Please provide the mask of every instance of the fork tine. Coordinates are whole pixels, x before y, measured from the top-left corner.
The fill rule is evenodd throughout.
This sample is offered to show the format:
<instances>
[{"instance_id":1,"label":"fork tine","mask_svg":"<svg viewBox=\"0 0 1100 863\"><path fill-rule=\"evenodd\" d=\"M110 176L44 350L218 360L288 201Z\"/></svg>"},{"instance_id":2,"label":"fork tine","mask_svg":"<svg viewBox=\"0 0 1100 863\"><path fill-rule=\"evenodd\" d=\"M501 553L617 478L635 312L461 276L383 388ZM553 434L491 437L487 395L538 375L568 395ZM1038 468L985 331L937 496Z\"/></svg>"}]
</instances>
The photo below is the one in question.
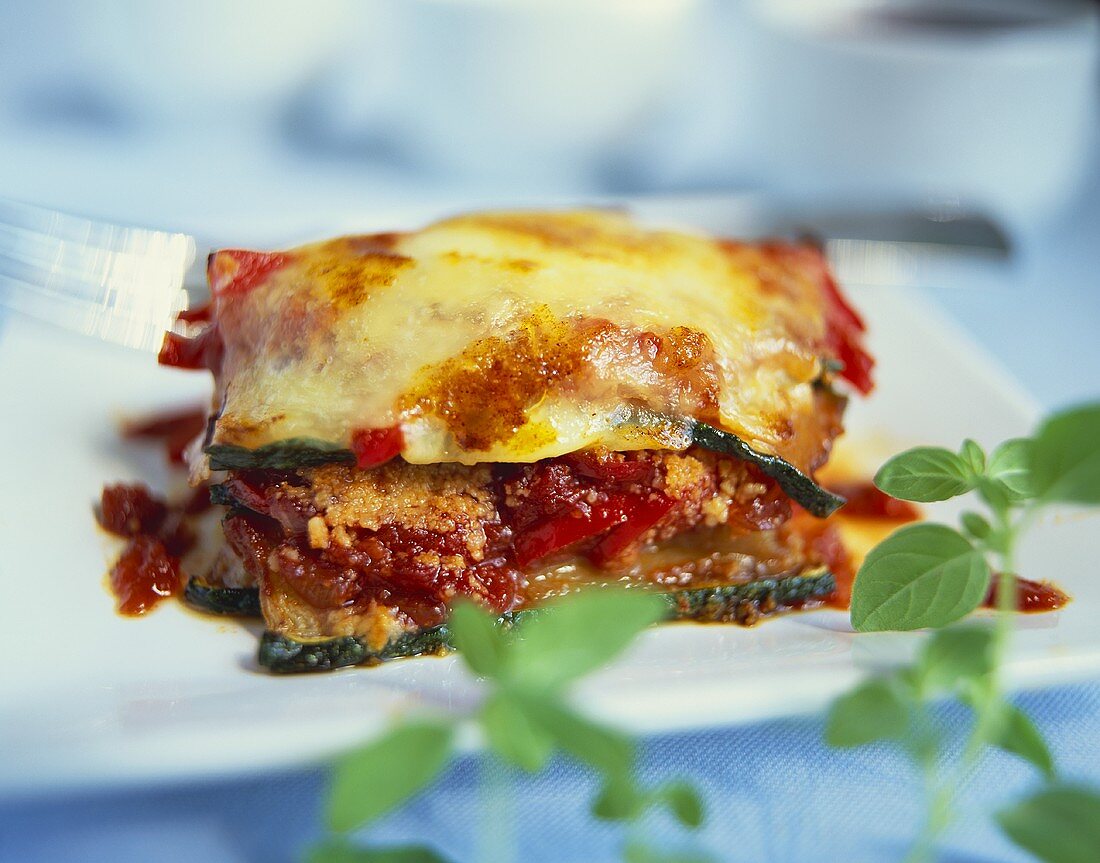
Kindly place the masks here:
<instances>
[{"instance_id":1,"label":"fork tine","mask_svg":"<svg viewBox=\"0 0 1100 863\"><path fill-rule=\"evenodd\" d=\"M146 349L156 348L178 312L188 304L183 280L195 257L195 241L187 235L114 225L54 212L40 207L0 199L0 305L65 328L128 346Z\"/></svg>"},{"instance_id":2,"label":"fork tine","mask_svg":"<svg viewBox=\"0 0 1100 863\"><path fill-rule=\"evenodd\" d=\"M61 295L97 304L134 305L154 310L164 308L172 302L181 285L181 265L175 262L156 259L140 259L103 252L94 258L83 252L66 260L62 250L57 264L45 266L0 253L0 272L26 285L26 289L54 295Z\"/></svg>"},{"instance_id":3,"label":"fork tine","mask_svg":"<svg viewBox=\"0 0 1100 863\"><path fill-rule=\"evenodd\" d=\"M194 242L185 235L160 234L155 237L144 238L140 244L131 243L128 250L106 248L63 239L0 223L0 253L30 264L79 273L88 273L91 280L98 281L107 273L110 266L139 267L145 262L156 262L157 267L185 267L194 257Z\"/></svg>"},{"instance_id":4,"label":"fork tine","mask_svg":"<svg viewBox=\"0 0 1100 863\"><path fill-rule=\"evenodd\" d=\"M76 216L21 202L0 198L0 224L60 241L117 252L144 255L149 250L166 242L194 243L187 235L150 229L119 225Z\"/></svg>"},{"instance_id":5,"label":"fork tine","mask_svg":"<svg viewBox=\"0 0 1100 863\"><path fill-rule=\"evenodd\" d=\"M177 302L175 310L162 319L140 311L78 300L67 296L32 290L31 286L0 273L0 304L14 311L40 321L78 333L134 349L154 352L159 349L168 325L184 304Z\"/></svg>"}]
</instances>

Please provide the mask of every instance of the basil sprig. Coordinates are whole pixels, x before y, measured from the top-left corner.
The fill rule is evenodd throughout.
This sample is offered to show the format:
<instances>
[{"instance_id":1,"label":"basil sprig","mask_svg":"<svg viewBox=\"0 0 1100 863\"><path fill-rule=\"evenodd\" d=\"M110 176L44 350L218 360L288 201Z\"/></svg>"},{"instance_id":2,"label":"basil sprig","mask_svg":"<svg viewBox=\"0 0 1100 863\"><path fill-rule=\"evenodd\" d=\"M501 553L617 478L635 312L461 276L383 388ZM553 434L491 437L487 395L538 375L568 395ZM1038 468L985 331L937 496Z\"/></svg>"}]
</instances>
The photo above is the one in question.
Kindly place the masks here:
<instances>
[{"instance_id":1,"label":"basil sprig","mask_svg":"<svg viewBox=\"0 0 1100 863\"><path fill-rule=\"evenodd\" d=\"M992 571L1013 574L1015 544L1040 509L1054 503L1100 504L1100 407L1100 403L1067 411L1047 419L1033 437L1009 440L987 455L974 441L965 441L958 451L922 446L891 459L876 476L876 485L896 497L927 503L973 493L986 512L964 511L958 529L936 524L911 525L896 531L867 556L853 587L852 623L860 631L934 628L914 663L864 682L833 705L826 726L826 741L839 748L884 743L901 746L925 773L930 794L926 824L909 860L929 859L952 814L956 790L985 747L998 747L1030 763L1046 785L1037 793L999 812L995 818L1008 838L1040 859L1052 863L1092 863L1100 846L1100 796L1094 790L1064 783L1038 728L1026 714L1004 698L1000 671L1011 631L1010 614L1000 613L993 626L983 622L956 623L979 605L988 593ZM460 659L486 682L486 695L471 717L419 719L338 760L324 809L333 837L310 852L309 863L445 863L437 851L424 846L366 847L351 842L349 832L370 824L433 782L452 757L463 725L477 727L492 757L526 772L540 771L556 752L580 762L600 776L600 791L591 806L596 817L634 822L654 805L663 808L689 829L702 823L705 807L694 787L679 780L648 789L635 780L636 747L628 737L585 716L568 699L572 683L618 657L636 635L668 611L655 595L621 590L581 593L510 629L497 628L489 616L471 605L456 606L450 623ZM973 725L964 750L947 779L940 776L942 731L935 725L934 701L953 696L972 708ZM706 863L698 854L664 853L633 839L623 847L627 863ZM1007 577L998 581L998 606L1003 613L1014 607L1015 582Z\"/></svg>"},{"instance_id":2,"label":"basil sprig","mask_svg":"<svg viewBox=\"0 0 1100 863\"><path fill-rule=\"evenodd\" d=\"M635 821L653 807L661 807L687 828L699 827L704 817L703 801L690 784L677 780L650 789L639 784L635 776L636 748L631 737L588 718L573 705L568 694L573 683L616 659L643 630L667 616L667 604L659 596L643 591L608 589L581 593L544 606L539 613L508 629L497 625L495 618L471 603L458 603L451 612L450 627L459 659L486 683L486 695L472 716L444 716L397 725L387 734L336 761L325 805L326 822L336 836L313 850L310 863L437 863L443 859L434 850L421 847L362 847L349 842L347 832L367 826L432 783L456 753L460 730L472 724L484 740L488 755L525 772L538 772L556 752L583 764L600 777L600 792L592 804L593 814L603 819ZM625 859L667 862L703 859L654 851L634 839L624 848Z\"/></svg>"},{"instance_id":3,"label":"basil sprig","mask_svg":"<svg viewBox=\"0 0 1100 863\"><path fill-rule=\"evenodd\" d=\"M998 747L1032 764L1047 787L997 815L998 824L1010 839L1042 860L1061 863L1094 861L1100 848L1100 795L1095 790L1063 784L1040 730L1025 713L1005 699L1000 671L1011 632L1011 611L1015 609L1015 547L1038 513L1052 504L1100 504L1100 403L1067 410L1048 418L1031 438L1006 440L988 456L976 442L967 439L956 453L941 447L917 447L893 457L876 474L875 485L892 496L918 502L940 501L973 493L987 512L966 511L960 515L960 530L940 524L916 524L899 529L869 552L856 576L851 599L851 623L858 632L935 628L914 664L868 680L835 702L827 720L826 741L837 748L888 742L902 747L922 770L931 789L925 826L908 860L930 860L937 839L950 821L956 790L985 747ZM946 779L939 772L941 736L930 705L942 697L955 697L971 707L974 721L962 756ZM988 594L993 571L1005 574L997 583L997 621L954 624L977 608Z\"/></svg>"}]
</instances>

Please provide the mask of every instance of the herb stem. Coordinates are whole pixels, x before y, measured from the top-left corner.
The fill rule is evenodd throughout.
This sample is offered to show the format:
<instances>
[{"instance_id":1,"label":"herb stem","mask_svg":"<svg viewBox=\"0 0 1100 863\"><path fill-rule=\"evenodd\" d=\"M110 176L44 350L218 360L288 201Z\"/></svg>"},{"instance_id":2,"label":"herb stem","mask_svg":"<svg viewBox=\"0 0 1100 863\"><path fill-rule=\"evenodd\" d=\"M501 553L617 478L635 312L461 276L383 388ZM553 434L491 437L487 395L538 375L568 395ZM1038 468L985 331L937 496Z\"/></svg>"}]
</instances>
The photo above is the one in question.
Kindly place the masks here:
<instances>
[{"instance_id":1,"label":"herb stem","mask_svg":"<svg viewBox=\"0 0 1100 863\"><path fill-rule=\"evenodd\" d=\"M951 805L954 795L951 783L938 783L938 772L934 757L925 757L922 762L925 788L929 803L925 822L918 838L904 859L904 863L926 863L934 858L934 852L940 836L949 823Z\"/></svg>"},{"instance_id":2,"label":"herb stem","mask_svg":"<svg viewBox=\"0 0 1100 863\"><path fill-rule=\"evenodd\" d=\"M482 800L478 859L487 863L513 863L516 859L516 838L514 832L515 812L513 792L510 781L510 771L505 763L487 750L479 754L479 789Z\"/></svg>"},{"instance_id":3,"label":"herb stem","mask_svg":"<svg viewBox=\"0 0 1100 863\"><path fill-rule=\"evenodd\" d=\"M993 508L1002 542L997 550L999 571L996 594L990 675L984 686L973 692L972 704L975 712L975 721L956 767L951 773L950 780L939 784L933 759L925 759L922 764L929 803L925 824L915 844L905 859L905 863L925 863L933 859L938 840L951 821L952 802L967 773L974 767L984 748L993 740L996 723L1000 718L1003 702L1001 667L1011 637L1013 616L1016 606L1017 589L1015 567L1015 551L1018 538L1033 518L1033 510L1028 507L1014 525L1010 518L1008 509Z\"/></svg>"}]
</instances>

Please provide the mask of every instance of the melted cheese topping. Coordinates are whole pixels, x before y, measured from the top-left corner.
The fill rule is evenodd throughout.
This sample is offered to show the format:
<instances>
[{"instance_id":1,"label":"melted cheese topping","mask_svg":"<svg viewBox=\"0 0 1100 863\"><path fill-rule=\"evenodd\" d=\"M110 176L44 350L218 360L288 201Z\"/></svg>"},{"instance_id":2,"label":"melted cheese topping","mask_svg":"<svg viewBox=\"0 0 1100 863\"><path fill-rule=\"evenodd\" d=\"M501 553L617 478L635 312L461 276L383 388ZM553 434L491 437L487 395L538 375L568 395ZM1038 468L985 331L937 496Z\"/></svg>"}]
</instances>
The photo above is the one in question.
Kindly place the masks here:
<instances>
[{"instance_id":1,"label":"melted cheese topping","mask_svg":"<svg viewBox=\"0 0 1100 863\"><path fill-rule=\"evenodd\" d=\"M214 314L225 348L215 404L218 416L210 443L256 447L300 436L348 445L354 430L400 425L407 462L528 462L598 445L614 450L685 447L687 442L679 425L641 430L622 421L624 405L711 422L737 434L759 451L779 455L805 469L822 455L821 424L814 421L814 381L821 373L825 334L821 256L806 247L736 244L683 233L644 230L619 213L582 211L475 214L442 221L415 233L346 237L271 255L223 251L210 259Z\"/></svg>"}]
</instances>

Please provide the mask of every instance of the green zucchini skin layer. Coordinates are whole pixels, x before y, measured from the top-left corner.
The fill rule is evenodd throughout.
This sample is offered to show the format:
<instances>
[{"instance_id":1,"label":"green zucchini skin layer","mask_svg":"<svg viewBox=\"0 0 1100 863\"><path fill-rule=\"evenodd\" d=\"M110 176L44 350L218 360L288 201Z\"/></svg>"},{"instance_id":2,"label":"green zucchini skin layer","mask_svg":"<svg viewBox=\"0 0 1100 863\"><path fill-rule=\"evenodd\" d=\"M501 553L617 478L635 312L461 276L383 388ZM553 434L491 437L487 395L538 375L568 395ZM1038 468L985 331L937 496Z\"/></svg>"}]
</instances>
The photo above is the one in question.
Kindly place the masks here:
<instances>
[{"instance_id":1,"label":"green zucchini skin layer","mask_svg":"<svg viewBox=\"0 0 1100 863\"><path fill-rule=\"evenodd\" d=\"M211 585L200 579L193 577L188 580L184 589L183 598L186 603L198 611L220 615L244 617L261 617L261 612L258 588L233 588Z\"/></svg>"},{"instance_id":2,"label":"green zucchini skin layer","mask_svg":"<svg viewBox=\"0 0 1100 863\"><path fill-rule=\"evenodd\" d=\"M780 457L759 453L736 435L704 423L684 419L685 429L690 429L690 443L705 449L725 454L754 464L764 473L775 480L789 497L815 516L825 518L845 503L845 499L824 489L811 478ZM355 464L355 456L351 451L333 443L309 438L292 438L251 450L233 445L210 445L205 448L212 470L261 469L290 469L311 467L332 463ZM643 424L646 419L663 419L648 411L634 409L623 412L630 422ZM227 499L218 499L212 489L213 503L232 503Z\"/></svg>"},{"instance_id":3,"label":"green zucchini skin layer","mask_svg":"<svg viewBox=\"0 0 1100 863\"><path fill-rule=\"evenodd\" d=\"M736 435L698 421L692 428L692 442L702 448L730 455L754 464L764 473L775 480L788 496L816 517L823 518L829 516L845 503L845 498L828 491L788 462L776 456L759 453Z\"/></svg>"},{"instance_id":4,"label":"green zucchini skin layer","mask_svg":"<svg viewBox=\"0 0 1100 863\"><path fill-rule=\"evenodd\" d=\"M664 594L668 603L667 621L692 620L700 622L734 622L747 625L765 617L812 602L823 600L835 590L836 583L833 574L825 569L801 575L757 580L740 584L672 591ZM371 650L360 637L350 636L318 641L300 642L267 630L262 636L258 656L259 664L271 672L283 674L331 670L356 665L376 665L392 659L423 655L442 655L452 650L451 635L446 623L439 626L401 635L379 650ZM499 625L509 628L539 613L538 609L504 614L499 620Z\"/></svg>"},{"instance_id":5,"label":"green zucchini skin layer","mask_svg":"<svg viewBox=\"0 0 1100 863\"><path fill-rule=\"evenodd\" d=\"M330 670L355 665L373 665L396 658L447 653L450 649L450 634L445 624L402 635L384 646L381 650L372 651L360 637L350 636L314 642L299 642L266 630L261 639L258 657L259 665L275 673L292 673Z\"/></svg>"},{"instance_id":6,"label":"green zucchini skin layer","mask_svg":"<svg viewBox=\"0 0 1100 863\"><path fill-rule=\"evenodd\" d=\"M316 466L332 463L355 464L355 455L351 451L335 443L311 438L291 438L253 449L233 445L213 444L204 447L212 470L261 469L291 469Z\"/></svg>"},{"instance_id":7,"label":"green zucchini skin layer","mask_svg":"<svg viewBox=\"0 0 1100 863\"><path fill-rule=\"evenodd\" d=\"M211 504L225 506L232 508L236 508L241 506L239 502L232 496L224 484L212 484L209 488L210 498Z\"/></svg>"},{"instance_id":8,"label":"green zucchini skin layer","mask_svg":"<svg viewBox=\"0 0 1100 863\"><path fill-rule=\"evenodd\" d=\"M836 588L835 576L827 570L819 570L801 575L759 579L741 584L679 590L665 594L670 604L670 612L666 620L687 620L701 622L734 622L748 626L762 618L786 610L796 608L803 604L828 597Z\"/></svg>"}]
</instances>

